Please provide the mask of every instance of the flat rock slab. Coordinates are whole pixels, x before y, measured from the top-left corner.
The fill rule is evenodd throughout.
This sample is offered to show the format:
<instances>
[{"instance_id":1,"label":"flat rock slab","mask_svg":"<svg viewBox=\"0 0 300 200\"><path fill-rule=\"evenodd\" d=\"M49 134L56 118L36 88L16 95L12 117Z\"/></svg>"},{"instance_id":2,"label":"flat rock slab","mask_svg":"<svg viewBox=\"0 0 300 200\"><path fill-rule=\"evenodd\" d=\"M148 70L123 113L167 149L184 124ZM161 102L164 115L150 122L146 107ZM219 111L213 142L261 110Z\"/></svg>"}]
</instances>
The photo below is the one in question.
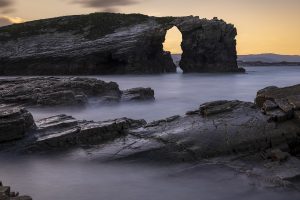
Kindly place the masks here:
<instances>
[{"instance_id":1,"label":"flat rock slab","mask_svg":"<svg viewBox=\"0 0 300 200\"><path fill-rule=\"evenodd\" d=\"M67 78L49 77L37 77L35 78L23 78L1 79L0 82L0 103L7 104L19 104L33 106L61 106L84 105L94 102L101 104L112 102L130 101L139 100L145 100L154 99L154 91L149 88L138 88L127 90L123 92L120 90L118 84L114 82L106 82L92 78L85 78L71 77ZM93 98L93 102L89 100Z\"/></svg>"}]
</instances>

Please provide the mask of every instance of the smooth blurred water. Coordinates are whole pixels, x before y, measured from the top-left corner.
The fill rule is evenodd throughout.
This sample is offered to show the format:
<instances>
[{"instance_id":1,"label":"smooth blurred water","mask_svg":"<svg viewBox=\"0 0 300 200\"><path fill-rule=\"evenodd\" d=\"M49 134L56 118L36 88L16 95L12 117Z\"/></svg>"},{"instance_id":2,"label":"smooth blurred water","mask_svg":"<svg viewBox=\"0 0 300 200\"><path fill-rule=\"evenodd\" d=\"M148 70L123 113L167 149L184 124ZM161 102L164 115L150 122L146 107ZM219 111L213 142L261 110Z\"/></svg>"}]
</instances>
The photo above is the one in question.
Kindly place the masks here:
<instances>
[{"instance_id":1,"label":"smooth blurred water","mask_svg":"<svg viewBox=\"0 0 300 200\"><path fill-rule=\"evenodd\" d=\"M222 166L203 166L192 168L187 165L171 166L139 164L135 163L101 163L94 161L86 161L70 159L64 156L54 157L11 157L0 155L0 179L6 184L11 186L22 194L29 194L36 200L141 200L233 200L237 199L250 200L265 200L269 199L276 200L299 200L299 193L282 189L268 189L257 186L247 177ZM92 106L85 108L70 108L31 109L36 119L62 113L69 114L79 119L94 120L98 121L113 118L123 117L140 118L151 120L162 118L177 114L183 114L188 110L196 109L200 104L208 101L224 99L237 99L247 101L253 101L258 90L270 85L287 86L300 83L300 67L252 67L247 69L247 74L174 74L150 76L97 76L97 78L107 81L116 81L122 89L137 87L152 87L155 91L156 101L152 103L135 103L110 106Z\"/></svg>"},{"instance_id":2,"label":"smooth blurred water","mask_svg":"<svg viewBox=\"0 0 300 200\"><path fill-rule=\"evenodd\" d=\"M274 188L270 189L262 187L249 177L238 173L228 168L216 165L178 165L166 166L158 165L130 163L101 163L90 161L71 160L60 158L38 157L10 158L0 157L0 177L5 184L12 186L14 190L21 192L21 194L30 194L34 200L144 200L237 200L241 199L246 200L299 200L299 192L281 188Z\"/></svg>"},{"instance_id":3,"label":"smooth blurred water","mask_svg":"<svg viewBox=\"0 0 300 200\"><path fill-rule=\"evenodd\" d=\"M136 119L142 118L150 121L165 118L174 115L183 114L189 110L197 109L200 104L210 101L223 99L230 100L236 99L240 100L253 102L257 91L267 86L275 85L280 87L289 85L300 84L300 67L247 67L247 74L181 74L183 73L160 75L145 75L135 76L131 75L121 76L97 76L95 77L105 81L114 81L118 83L121 89L127 89L135 87L152 87L155 91L156 102L150 103L131 103L109 106L92 106L85 108L60 109L56 108L44 109L31 109L36 119L38 119L52 115L64 113L71 115L79 119L93 120L97 121L122 117L128 117Z\"/></svg>"}]
</instances>

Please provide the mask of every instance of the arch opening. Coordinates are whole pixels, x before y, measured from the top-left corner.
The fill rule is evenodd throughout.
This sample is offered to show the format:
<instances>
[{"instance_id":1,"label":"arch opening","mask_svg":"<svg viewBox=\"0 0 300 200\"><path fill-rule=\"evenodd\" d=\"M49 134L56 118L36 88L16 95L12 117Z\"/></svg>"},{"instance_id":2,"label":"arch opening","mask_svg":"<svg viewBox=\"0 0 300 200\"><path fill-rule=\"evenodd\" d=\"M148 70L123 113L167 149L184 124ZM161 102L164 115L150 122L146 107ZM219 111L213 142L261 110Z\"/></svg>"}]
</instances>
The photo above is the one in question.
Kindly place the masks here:
<instances>
[{"instance_id":1,"label":"arch opening","mask_svg":"<svg viewBox=\"0 0 300 200\"><path fill-rule=\"evenodd\" d=\"M163 50L171 53L173 61L173 62L177 67L177 73L178 71L180 72L181 70L179 66L180 60L181 60L182 50L181 46L182 40L182 34L179 29L175 26L172 27L172 28L167 31L163 45Z\"/></svg>"}]
</instances>

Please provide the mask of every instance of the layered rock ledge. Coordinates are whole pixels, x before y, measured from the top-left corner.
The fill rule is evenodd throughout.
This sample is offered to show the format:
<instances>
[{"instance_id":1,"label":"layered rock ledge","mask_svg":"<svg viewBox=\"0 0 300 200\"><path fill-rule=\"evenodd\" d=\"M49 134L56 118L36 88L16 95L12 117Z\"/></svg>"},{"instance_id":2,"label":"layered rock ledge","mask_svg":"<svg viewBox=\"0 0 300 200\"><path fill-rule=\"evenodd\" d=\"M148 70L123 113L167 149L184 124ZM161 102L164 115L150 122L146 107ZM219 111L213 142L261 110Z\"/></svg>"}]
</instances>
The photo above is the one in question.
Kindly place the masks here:
<instances>
[{"instance_id":1,"label":"layered rock ledge","mask_svg":"<svg viewBox=\"0 0 300 200\"><path fill-rule=\"evenodd\" d=\"M53 151L65 152L64 150L75 152L78 157L82 156L86 158L106 161L127 159L170 162L206 162L225 165L261 181L277 186L283 186L300 187L297 181L300 174L300 162L299 158L300 150L300 120L297 113L299 112L298 99L300 92L300 85L285 88L269 87L259 91L255 103L238 101L218 101L202 104L198 109L188 112L183 116L174 116L164 119L147 123L143 120L134 120L125 118L98 122L77 120L70 116L60 115L36 121L34 127L30 119L31 128L18 140L10 141L4 140L0 142L0 151L24 153L48 153ZM275 111L271 115L269 111Z\"/></svg>"},{"instance_id":2,"label":"layered rock ledge","mask_svg":"<svg viewBox=\"0 0 300 200\"><path fill-rule=\"evenodd\" d=\"M0 103L7 104L13 104L34 106L37 105L41 106L74 105L85 105L89 103L99 104L114 103L129 101L139 101L154 100L154 91L150 88L135 88L122 91L119 88L118 84L114 82L106 82L91 78L65 77L67 78L49 77L36 77L34 78L22 78L0 79Z\"/></svg>"},{"instance_id":3,"label":"layered rock ledge","mask_svg":"<svg viewBox=\"0 0 300 200\"><path fill-rule=\"evenodd\" d=\"M35 21L12 25L0 28L0 74L5 75L73 75L116 74L151 74L176 72L176 66L173 62L170 53L163 50L163 44L167 30L176 25L181 32L183 37L182 47L183 53L180 65L184 73L195 72L243 72L243 69L238 68L236 52L236 39L237 32L234 26L216 18L209 20L191 16L187 17L151 17L139 14L131 14L95 13L86 15L61 17Z\"/></svg>"}]
</instances>

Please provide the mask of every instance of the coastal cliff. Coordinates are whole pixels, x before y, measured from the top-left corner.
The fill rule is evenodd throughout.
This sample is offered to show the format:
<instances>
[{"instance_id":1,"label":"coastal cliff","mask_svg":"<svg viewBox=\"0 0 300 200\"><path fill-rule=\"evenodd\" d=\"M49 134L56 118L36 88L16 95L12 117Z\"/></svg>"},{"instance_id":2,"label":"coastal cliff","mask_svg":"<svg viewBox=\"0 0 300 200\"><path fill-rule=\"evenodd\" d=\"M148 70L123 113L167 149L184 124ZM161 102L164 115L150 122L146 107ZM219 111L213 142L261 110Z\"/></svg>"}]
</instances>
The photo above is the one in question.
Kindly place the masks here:
<instances>
[{"instance_id":1,"label":"coastal cliff","mask_svg":"<svg viewBox=\"0 0 300 200\"><path fill-rule=\"evenodd\" d=\"M133 74L154 74L176 72L176 66L173 62L170 53L163 50L163 44L167 31L174 26L178 27L183 36L182 48L183 53L180 65L184 73L197 72L239 72L244 70L237 67L236 44L235 39L237 32L234 26L216 18L209 20L191 16L187 17L153 17L137 14L92 13L94 14L61 17L41 20L12 25L0 28L0 75L68 75Z\"/></svg>"}]
</instances>

